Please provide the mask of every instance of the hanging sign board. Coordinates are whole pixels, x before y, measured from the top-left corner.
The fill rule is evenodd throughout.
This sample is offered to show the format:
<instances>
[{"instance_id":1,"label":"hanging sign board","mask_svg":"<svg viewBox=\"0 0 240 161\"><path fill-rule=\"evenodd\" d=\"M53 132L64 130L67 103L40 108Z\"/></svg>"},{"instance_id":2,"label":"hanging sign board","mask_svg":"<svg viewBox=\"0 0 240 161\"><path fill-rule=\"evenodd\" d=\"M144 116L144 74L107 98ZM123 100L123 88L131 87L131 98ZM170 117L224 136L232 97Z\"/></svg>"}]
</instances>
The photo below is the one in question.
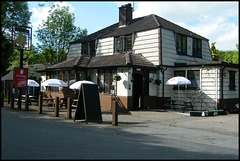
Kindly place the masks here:
<instances>
[{"instance_id":1,"label":"hanging sign board","mask_svg":"<svg viewBox=\"0 0 240 161\"><path fill-rule=\"evenodd\" d=\"M98 90L98 86L94 84L82 84L82 85L79 92L77 108L76 109L74 121L76 120L85 119L86 123L91 122L102 122L102 117L100 103L99 95Z\"/></svg>"},{"instance_id":2,"label":"hanging sign board","mask_svg":"<svg viewBox=\"0 0 240 161\"><path fill-rule=\"evenodd\" d=\"M14 68L13 71L13 88L27 88L28 71L28 68Z\"/></svg>"}]
</instances>

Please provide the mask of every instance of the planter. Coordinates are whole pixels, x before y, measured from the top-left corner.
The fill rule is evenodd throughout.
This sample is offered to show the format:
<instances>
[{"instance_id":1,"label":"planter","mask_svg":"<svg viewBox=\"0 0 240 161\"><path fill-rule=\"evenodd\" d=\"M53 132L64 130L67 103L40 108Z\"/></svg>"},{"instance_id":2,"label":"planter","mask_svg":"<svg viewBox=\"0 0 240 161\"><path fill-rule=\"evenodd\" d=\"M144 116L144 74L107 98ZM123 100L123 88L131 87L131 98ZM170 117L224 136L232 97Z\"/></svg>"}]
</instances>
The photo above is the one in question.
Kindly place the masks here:
<instances>
[{"instance_id":1,"label":"planter","mask_svg":"<svg viewBox=\"0 0 240 161\"><path fill-rule=\"evenodd\" d=\"M189 111L191 117L192 116L202 116L204 112L202 111Z\"/></svg>"},{"instance_id":2,"label":"planter","mask_svg":"<svg viewBox=\"0 0 240 161\"><path fill-rule=\"evenodd\" d=\"M226 115L226 112L223 110L218 110L218 115Z\"/></svg>"},{"instance_id":3,"label":"planter","mask_svg":"<svg viewBox=\"0 0 240 161\"><path fill-rule=\"evenodd\" d=\"M217 116L218 114L218 110L210 110L212 111L207 111L204 113L208 113L208 116Z\"/></svg>"},{"instance_id":4,"label":"planter","mask_svg":"<svg viewBox=\"0 0 240 161\"><path fill-rule=\"evenodd\" d=\"M188 111L190 112L190 116L210 116L225 115L226 114L224 110L213 110L209 111Z\"/></svg>"}]
</instances>

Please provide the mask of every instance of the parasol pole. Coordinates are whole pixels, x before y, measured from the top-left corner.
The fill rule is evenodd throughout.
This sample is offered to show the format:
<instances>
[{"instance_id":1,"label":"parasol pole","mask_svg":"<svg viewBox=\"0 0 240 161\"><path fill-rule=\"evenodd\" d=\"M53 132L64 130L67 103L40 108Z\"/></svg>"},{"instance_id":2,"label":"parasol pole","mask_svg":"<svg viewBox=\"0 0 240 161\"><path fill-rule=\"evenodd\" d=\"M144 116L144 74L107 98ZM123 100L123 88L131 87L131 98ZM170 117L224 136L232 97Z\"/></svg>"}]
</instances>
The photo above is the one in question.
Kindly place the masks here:
<instances>
[{"instance_id":1,"label":"parasol pole","mask_svg":"<svg viewBox=\"0 0 240 161\"><path fill-rule=\"evenodd\" d=\"M179 89L180 85L179 83L178 86L178 100L180 104L180 87ZM180 105L179 107L179 112L180 110Z\"/></svg>"}]
</instances>

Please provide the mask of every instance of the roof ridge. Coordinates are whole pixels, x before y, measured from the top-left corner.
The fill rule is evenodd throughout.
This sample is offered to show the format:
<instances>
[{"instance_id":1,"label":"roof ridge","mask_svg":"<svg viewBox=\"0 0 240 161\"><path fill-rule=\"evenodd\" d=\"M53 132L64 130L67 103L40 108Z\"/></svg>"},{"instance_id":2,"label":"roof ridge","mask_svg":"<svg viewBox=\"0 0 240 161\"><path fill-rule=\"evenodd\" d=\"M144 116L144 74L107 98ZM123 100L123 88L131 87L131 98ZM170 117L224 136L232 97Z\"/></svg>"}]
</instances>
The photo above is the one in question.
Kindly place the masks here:
<instances>
[{"instance_id":1,"label":"roof ridge","mask_svg":"<svg viewBox=\"0 0 240 161\"><path fill-rule=\"evenodd\" d=\"M76 61L75 60L74 66L80 64L80 61L82 61L81 57L82 59L82 55L80 56L76 56L79 57ZM75 58L75 57L74 56L74 58Z\"/></svg>"},{"instance_id":2,"label":"roof ridge","mask_svg":"<svg viewBox=\"0 0 240 161\"><path fill-rule=\"evenodd\" d=\"M155 14L152 14L152 16L154 20L157 24L158 27L162 26L161 25L159 21L157 19Z\"/></svg>"}]
</instances>

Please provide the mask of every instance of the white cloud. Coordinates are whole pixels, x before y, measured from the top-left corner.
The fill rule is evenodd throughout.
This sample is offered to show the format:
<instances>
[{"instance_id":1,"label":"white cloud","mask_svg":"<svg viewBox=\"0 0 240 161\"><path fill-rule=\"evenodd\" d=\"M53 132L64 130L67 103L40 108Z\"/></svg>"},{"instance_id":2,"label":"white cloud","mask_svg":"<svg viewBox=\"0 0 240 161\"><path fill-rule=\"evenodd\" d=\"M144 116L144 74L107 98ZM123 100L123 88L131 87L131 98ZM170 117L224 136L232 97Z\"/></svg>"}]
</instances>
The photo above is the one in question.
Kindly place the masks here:
<instances>
[{"instance_id":1,"label":"white cloud","mask_svg":"<svg viewBox=\"0 0 240 161\"><path fill-rule=\"evenodd\" d=\"M39 8L34 8L30 11L32 12L31 21L33 26L33 30L36 31L39 26L40 28L40 24L41 25L43 21L46 21L49 14L49 12L51 9L51 7L37 7ZM66 2L56 2L55 5L59 5L60 7L67 6L69 7L69 11L72 13L74 13L74 7L70 4L69 4ZM57 7L53 8L53 11L55 8Z\"/></svg>"},{"instance_id":2,"label":"white cloud","mask_svg":"<svg viewBox=\"0 0 240 161\"><path fill-rule=\"evenodd\" d=\"M216 42L217 49L222 50L235 50L238 42L238 34L239 36L238 29L238 2L152 2L146 1L148 2L140 2L136 4L135 10L133 13L133 18L145 16L151 14L155 14L196 33L209 39L209 43Z\"/></svg>"},{"instance_id":3,"label":"white cloud","mask_svg":"<svg viewBox=\"0 0 240 161\"><path fill-rule=\"evenodd\" d=\"M45 7L43 8L33 8L31 12L32 12L32 18L31 16L32 22L32 24L34 28L40 27L39 26L42 22L47 20L47 16L49 15L49 12L51 8L49 7Z\"/></svg>"}]
</instances>

